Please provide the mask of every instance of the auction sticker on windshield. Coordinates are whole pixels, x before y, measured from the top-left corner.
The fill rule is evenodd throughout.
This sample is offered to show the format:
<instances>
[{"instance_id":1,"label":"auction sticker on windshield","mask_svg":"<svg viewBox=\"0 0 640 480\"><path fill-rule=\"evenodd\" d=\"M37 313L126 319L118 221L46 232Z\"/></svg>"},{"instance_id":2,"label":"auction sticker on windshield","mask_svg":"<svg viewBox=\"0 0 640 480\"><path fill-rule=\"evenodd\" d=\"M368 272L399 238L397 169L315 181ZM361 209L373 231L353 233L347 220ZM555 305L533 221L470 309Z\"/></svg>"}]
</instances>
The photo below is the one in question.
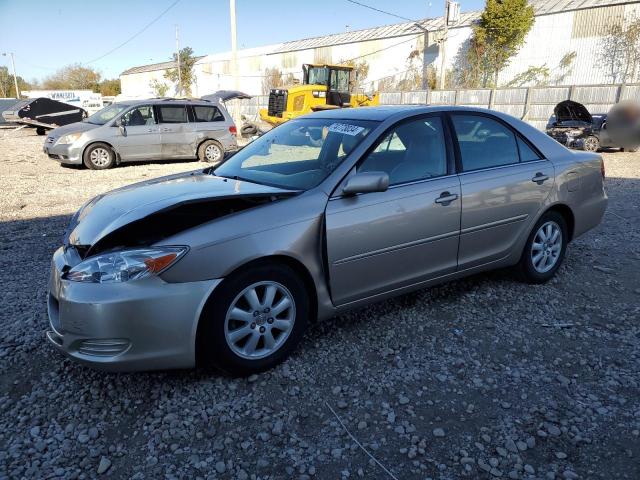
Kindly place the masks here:
<instances>
[{"instance_id":1,"label":"auction sticker on windshield","mask_svg":"<svg viewBox=\"0 0 640 480\"><path fill-rule=\"evenodd\" d=\"M362 132L365 128L359 126L340 123L334 123L329 126L328 131L330 132L346 134L346 135L355 136Z\"/></svg>"}]
</instances>

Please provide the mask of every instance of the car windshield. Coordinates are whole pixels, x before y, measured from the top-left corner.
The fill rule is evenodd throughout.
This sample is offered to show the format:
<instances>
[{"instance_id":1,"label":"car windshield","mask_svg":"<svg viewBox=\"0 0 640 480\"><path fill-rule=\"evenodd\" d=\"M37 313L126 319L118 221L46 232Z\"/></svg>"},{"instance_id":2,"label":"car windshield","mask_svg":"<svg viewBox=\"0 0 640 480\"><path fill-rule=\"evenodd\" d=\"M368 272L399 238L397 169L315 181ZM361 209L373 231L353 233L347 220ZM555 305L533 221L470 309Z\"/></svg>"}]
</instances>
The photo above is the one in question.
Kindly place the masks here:
<instances>
[{"instance_id":1,"label":"car windshield","mask_svg":"<svg viewBox=\"0 0 640 480\"><path fill-rule=\"evenodd\" d=\"M314 187L324 180L370 132L378 122L366 121L309 118L290 121L266 133L245 147L214 171L214 175L294 190L307 190Z\"/></svg>"},{"instance_id":2,"label":"car windshield","mask_svg":"<svg viewBox=\"0 0 640 480\"><path fill-rule=\"evenodd\" d=\"M129 105L121 104L114 104L102 109L95 113L89 116L86 120L86 122L98 125L103 125L108 122L114 118L123 111L130 107Z\"/></svg>"}]
</instances>

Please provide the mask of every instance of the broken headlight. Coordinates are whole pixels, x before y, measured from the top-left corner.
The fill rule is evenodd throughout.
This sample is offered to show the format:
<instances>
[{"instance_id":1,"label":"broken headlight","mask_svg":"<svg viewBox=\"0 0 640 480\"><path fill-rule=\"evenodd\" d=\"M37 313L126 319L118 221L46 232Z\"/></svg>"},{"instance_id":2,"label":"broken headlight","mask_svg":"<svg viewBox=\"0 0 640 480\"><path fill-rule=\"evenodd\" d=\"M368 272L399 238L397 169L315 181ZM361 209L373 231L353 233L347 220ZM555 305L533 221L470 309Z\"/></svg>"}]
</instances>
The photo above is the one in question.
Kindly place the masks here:
<instances>
[{"instance_id":1,"label":"broken headlight","mask_svg":"<svg viewBox=\"0 0 640 480\"><path fill-rule=\"evenodd\" d=\"M147 248L124 250L100 254L86 259L74 267L65 275L65 279L76 282L97 283L118 283L145 278L159 274L180 259L187 251L187 247L153 247Z\"/></svg>"}]
</instances>

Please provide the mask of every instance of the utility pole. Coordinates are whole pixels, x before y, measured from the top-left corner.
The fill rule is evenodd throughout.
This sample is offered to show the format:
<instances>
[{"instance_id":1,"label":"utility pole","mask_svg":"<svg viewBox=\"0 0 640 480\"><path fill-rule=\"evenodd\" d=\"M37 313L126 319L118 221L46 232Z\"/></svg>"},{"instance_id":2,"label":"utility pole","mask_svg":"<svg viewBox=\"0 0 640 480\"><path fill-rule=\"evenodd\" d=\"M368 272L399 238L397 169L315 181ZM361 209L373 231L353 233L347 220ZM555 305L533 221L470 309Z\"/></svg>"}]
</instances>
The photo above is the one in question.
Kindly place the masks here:
<instances>
[{"instance_id":1,"label":"utility pole","mask_svg":"<svg viewBox=\"0 0 640 480\"><path fill-rule=\"evenodd\" d=\"M448 33L448 26L449 10L450 0L445 0L444 13L443 17L444 23L444 27L443 34L441 40L440 47L441 65L438 86L441 91L445 88L445 80L446 74L445 70L446 66L446 44Z\"/></svg>"},{"instance_id":2,"label":"utility pole","mask_svg":"<svg viewBox=\"0 0 640 480\"><path fill-rule=\"evenodd\" d=\"M177 24L175 26L176 54L176 60L178 75L178 97L182 96L182 90L183 92L182 85L181 64L180 60L179 37L179 28Z\"/></svg>"},{"instance_id":3,"label":"utility pole","mask_svg":"<svg viewBox=\"0 0 640 480\"><path fill-rule=\"evenodd\" d=\"M14 78L14 82L16 93L16 98L19 99L20 97L20 92L17 77L14 58L14 54L15 53L11 52L8 55L10 56L11 60L12 69ZM3 56L7 56L7 53L2 53Z\"/></svg>"},{"instance_id":4,"label":"utility pole","mask_svg":"<svg viewBox=\"0 0 640 480\"><path fill-rule=\"evenodd\" d=\"M230 0L230 14L231 36L231 48L232 52L231 67L233 77L234 89L237 90L239 89L239 83L237 65L237 41L236 18L236 7L235 0Z\"/></svg>"}]
</instances>

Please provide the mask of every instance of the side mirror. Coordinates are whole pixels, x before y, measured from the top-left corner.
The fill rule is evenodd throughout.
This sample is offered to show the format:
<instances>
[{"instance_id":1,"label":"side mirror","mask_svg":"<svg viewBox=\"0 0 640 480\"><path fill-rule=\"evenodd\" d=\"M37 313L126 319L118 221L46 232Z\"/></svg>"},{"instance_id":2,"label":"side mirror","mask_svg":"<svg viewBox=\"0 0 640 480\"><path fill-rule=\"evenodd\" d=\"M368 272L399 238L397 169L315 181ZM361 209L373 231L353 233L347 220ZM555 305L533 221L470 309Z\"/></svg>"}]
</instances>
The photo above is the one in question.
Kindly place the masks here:
<instances>
[{"instance_id":1,"label":"side mirror","mask_svg":"<svg viewBox=\"0 0 640 480\"><path fill-rule=\"evenodd\" d=\"M345 195L354 195L360 193L383 192L387 190L389 186L389 177L387 173L383 172L364 172L362 173L358 173L350 177L343 188L342 193Z\"/></svg>"}]
</instances>

